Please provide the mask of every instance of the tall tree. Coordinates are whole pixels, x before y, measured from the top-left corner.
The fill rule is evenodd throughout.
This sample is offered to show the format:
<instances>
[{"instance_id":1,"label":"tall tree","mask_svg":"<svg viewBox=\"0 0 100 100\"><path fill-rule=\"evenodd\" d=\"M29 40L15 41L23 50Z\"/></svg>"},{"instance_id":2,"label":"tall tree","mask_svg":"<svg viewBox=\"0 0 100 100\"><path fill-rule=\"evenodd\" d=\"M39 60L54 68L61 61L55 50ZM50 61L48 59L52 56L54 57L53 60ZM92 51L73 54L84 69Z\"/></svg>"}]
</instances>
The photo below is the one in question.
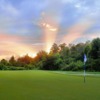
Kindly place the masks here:
<instances>
[{"instance_id":1,"label":"tall tree","mask_svg":"<svg viewBox=\"0 0 100 100\"><path fill-rule=\"evenodd\" d=\"M51 48L50 53L53 54L58 53L59 49L58 45L55 43L54 43Z\"/></svg>"},{"instance_id":2,"label":"tall tree","mask_svg":"<svg viewBox=\"0 0 100 100\"><path fill-rule=\"evenodd\" d=\"M88 57L90 56L91 46L91 42L89 41L88 41L85 43L84 52Z\"/></svg>"},{"instance_id":3,"label":"tall tree","mask_svg":"<svg viewBox=\"0 0 100 100\"><path fill-rule=\"evenodd\" d=\"M2 59L0 63L4 65L8 65L8 61L6 59Z\"/></svg>"},{"instance_id":4,"label":"tall tree","mask_svg":"<svg viewBox=\"0 0 100 100\"><path fill-rule=\"evenodd\" d=\"M93 40L91 46L91 57L94 59L98 59L99 58L100 60L100 38L97 38Z\"/></svg>"},{"instance_id":5,"label":"tall tree","mask_svg":"<svg viewBox=\"0 0 100 100\"><path fill-rule=\"evenodd\" d=\"M14 56L12 56L9 61L10 65L15 66L16 66L16 61Z\"/></svg>"},{"instance_id":6,"label":"tall tree","mask_svg":"<svg viewBox=\"0 0 100 100\"><path fill-rule=\"evenodd\" d=\"M60 49L60 53L61 57L63 60L65 62L69 55L69 49L64 42L63 44L61 44L59 45Z\"/></svg>"}]
</instances>

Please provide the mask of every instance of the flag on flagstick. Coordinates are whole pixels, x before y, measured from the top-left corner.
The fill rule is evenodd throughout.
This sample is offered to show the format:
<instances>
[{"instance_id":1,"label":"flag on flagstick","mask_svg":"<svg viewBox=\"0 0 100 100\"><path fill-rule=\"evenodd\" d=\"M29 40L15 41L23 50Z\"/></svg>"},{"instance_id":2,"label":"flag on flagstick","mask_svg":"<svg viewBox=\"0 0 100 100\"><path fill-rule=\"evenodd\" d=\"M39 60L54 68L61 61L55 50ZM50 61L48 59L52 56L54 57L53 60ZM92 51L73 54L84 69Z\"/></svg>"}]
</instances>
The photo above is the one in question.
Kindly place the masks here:
<instances>
[{"instance_id":1,"label":"flag on flagstick","mask_svg":"<svg viewBox=\"0 0 100 100\"><path fill-rule=\"evenodd\" d=\"M84 65L86 63L87 59L86 54L84 54Z\"/></svg>"}]
</instances>

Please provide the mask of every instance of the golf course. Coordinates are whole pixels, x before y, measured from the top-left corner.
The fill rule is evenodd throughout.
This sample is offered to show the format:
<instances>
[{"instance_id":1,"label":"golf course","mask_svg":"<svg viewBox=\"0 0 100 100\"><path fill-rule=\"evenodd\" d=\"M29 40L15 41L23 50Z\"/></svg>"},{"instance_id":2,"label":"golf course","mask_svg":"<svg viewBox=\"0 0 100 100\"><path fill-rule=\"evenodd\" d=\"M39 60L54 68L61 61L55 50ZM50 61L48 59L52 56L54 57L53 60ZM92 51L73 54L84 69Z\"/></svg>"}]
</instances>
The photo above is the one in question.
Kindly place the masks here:
<instances>
[{"instance_id":1,"label":"golf course","mask_svg":"<svg viewBox=\"0 0 100 100\"><path fill-rule=\"evenodd\" d=\"M79 72L70 72L64 71L66 72L50 71L45 71L35 70L27 71L23 70L25 71L0 71L0 100L100 100L100 73L88 73L86 76L86 81L84 84L83 78L84 78L82 74L84 72L77 73Z\"/></svg>"}]
</instances>

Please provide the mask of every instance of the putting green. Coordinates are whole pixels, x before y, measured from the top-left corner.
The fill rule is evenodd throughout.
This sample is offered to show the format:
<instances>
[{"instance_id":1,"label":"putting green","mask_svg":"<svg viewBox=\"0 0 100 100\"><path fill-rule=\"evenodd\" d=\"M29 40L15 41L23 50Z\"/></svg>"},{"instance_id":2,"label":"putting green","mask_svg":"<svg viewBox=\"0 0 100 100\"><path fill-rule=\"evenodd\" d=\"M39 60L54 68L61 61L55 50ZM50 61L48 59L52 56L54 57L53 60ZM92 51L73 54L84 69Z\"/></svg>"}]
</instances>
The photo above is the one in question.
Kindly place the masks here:
<instances>
[{"instance_id":1,"label":"putting green","mask_svg":"<svg viewBox=\"0 0 100 100\"><path fill-rule=\"evenodd\" d=\"M51 72L53 71L0 71L0 100L100 100L100 77L87 76L86 79L86 83L83 83L83 76L62 74Z\"/></svg>"}]
</instances>

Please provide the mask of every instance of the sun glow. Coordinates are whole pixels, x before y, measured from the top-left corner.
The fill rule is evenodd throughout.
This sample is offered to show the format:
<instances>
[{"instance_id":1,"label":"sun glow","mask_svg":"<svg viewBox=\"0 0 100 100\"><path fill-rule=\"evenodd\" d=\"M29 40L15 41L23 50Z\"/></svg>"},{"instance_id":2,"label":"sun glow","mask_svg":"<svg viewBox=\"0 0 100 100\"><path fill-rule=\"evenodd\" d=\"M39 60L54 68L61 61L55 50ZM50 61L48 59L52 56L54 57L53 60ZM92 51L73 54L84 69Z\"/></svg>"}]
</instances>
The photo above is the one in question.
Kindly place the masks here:
<instances>
[{"instance_id":1,"label":"sun glow","mask_svg":"<svg viewBox=\"0 0 100 100\"><path fill-rule=\"evenodd\" d=\"M27 54L32 57L35 57L36 56L36 52L34 51L32 47L24 44L13 42L7 42L9 41L5 42L7 41L0 43L1 47L2 55L0 57L6 58L7 59L11 57L12 55L16 57L21 56L23 56Z\"/></svg>"},{"instance_id":2,"label":"sun glow","mask_svg":"<svg viewBox=\"0 0 100 100\"><path fill-rule=\"evenodd\" d=\"M58 30L58 24L56 20L52 17L48 16L44 14L43 14L42 18L43 16L43 20L41 21L43 32L44 30L44 41L46 44L44 48L48 53L49 53L52 46L56 39L57 34Z\"/></svg>"},{"instance_id":3,"label":"sun glow","mask_svg":"<svg viewBox=\"0 0 100 100\"><path fill-rule=\"evenodd\" d=\"M34 58L35 56L36 58L36 53L31 52L28 52L20 54L20 57L22 57L26 55L27 54L29 56Z\"/></svg>"},{"instance_id":4,"label":"sun glow","mask_svg":"<svg viewBox=\"0 0 100 100\"><path fill-rule=\"evenodd\" d=\"M44 28L43 26L44 30L45 34L44 32L45 36L46 48L47 53L48 52L49 54L50 50L50 49L52 45L55 41L57 33L57 28L56 28L53 26L49 24L46 24L46 22Z\"/></svg>"}]
</instances>

